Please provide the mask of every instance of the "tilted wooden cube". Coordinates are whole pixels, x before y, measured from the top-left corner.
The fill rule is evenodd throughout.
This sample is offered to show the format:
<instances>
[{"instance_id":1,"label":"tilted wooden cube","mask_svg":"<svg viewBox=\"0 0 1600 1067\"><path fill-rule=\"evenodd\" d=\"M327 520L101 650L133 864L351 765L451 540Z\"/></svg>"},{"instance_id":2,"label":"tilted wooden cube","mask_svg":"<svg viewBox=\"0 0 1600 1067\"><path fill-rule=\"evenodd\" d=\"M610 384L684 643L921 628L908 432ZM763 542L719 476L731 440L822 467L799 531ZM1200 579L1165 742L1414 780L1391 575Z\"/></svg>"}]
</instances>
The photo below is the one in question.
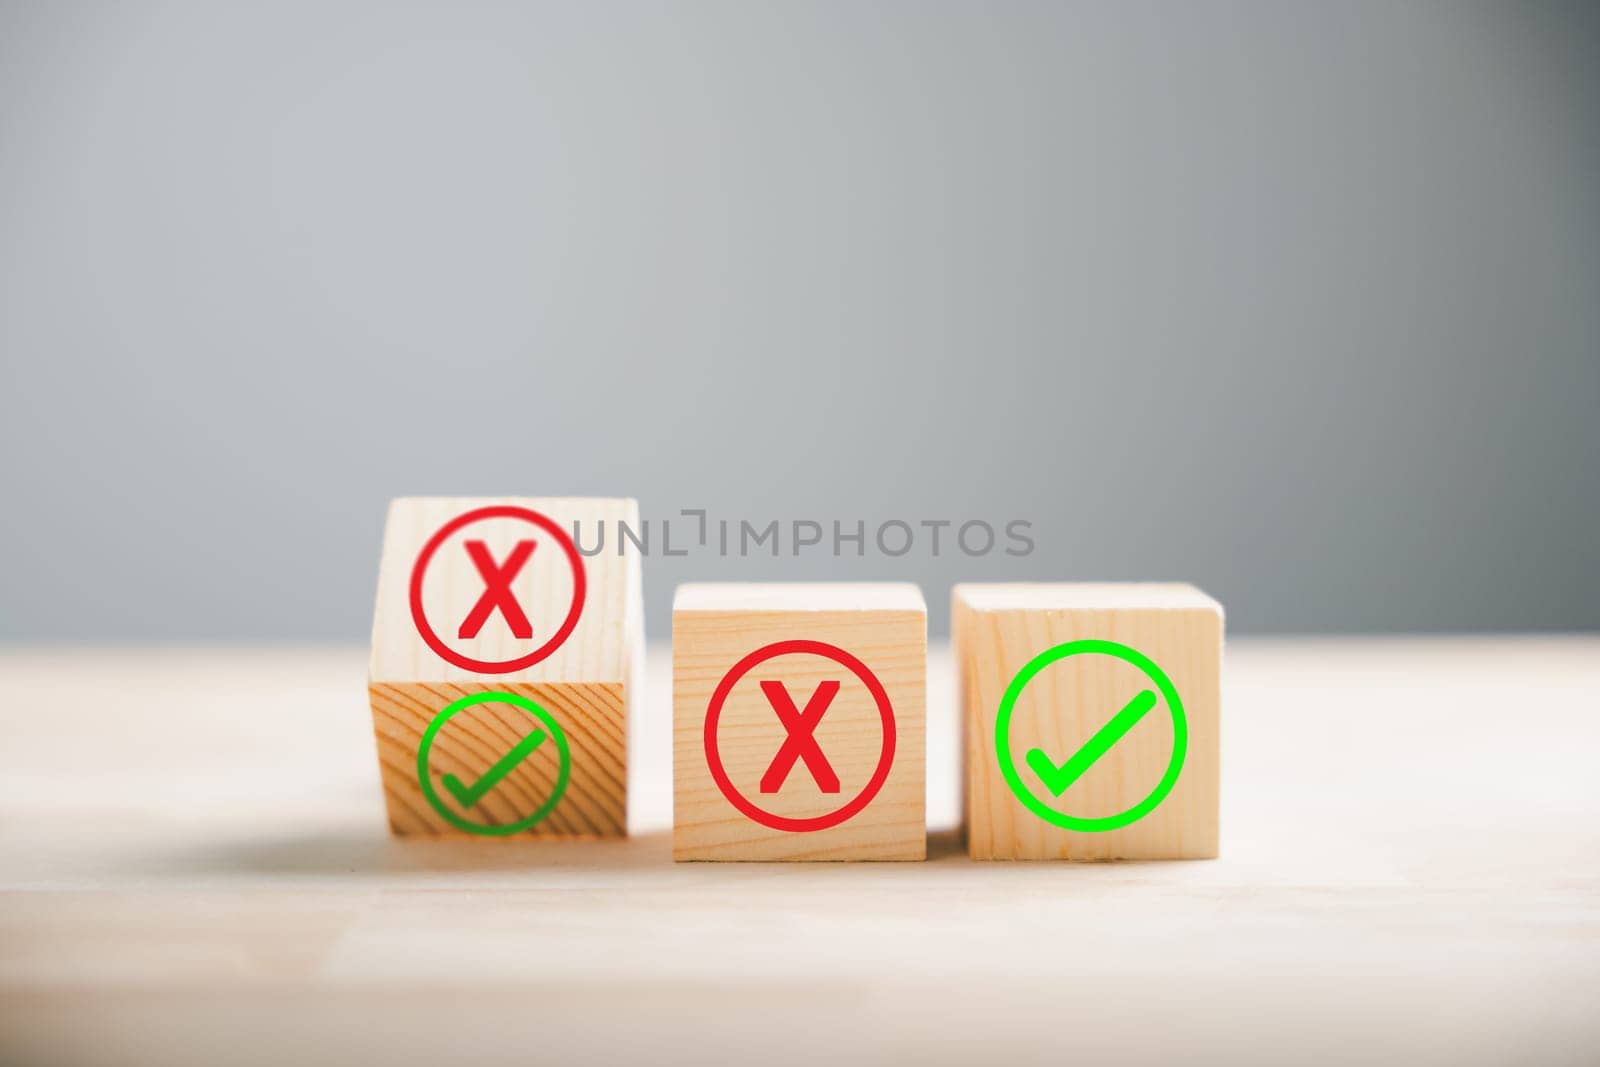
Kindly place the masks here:
<instances>
[{"instance_id":1,"label":"tilted wooden cube","mask_svg":"<svg viewBox=\"0 0 1600 1067\"><path fill-rule=\"evenodd\" d=\"M703 584L678 587L673 611L674 857L679 860L920 860L926 857L925 798L926 606L913 584Z\"/></svg>"},{"instance_id":2,"label":"tilted wooden cube","mask_svg":"<svg viewBox=\"0 0 1600 1067\"><path fill-rule=\"evenodd\" d=\"M952 629L965 740L966 830L969 853L974 859L1056 859L1075 860L1212 858L1218 855L1220 672L1223 637L1223 607L1189 584L964 584L952 590Z\"/></svg>"},{"instance_id":3,"label":"tilted wooden cube","mask_svg":"<svg viewBox=\"0 0 1600 1067\"><path fill-rule=\"evenodd\" d=\"M625 554L618 523L638 530L638 508L633 500L572 498L400 499L393 501L387 520L372 635L369 694L390 828L396 834L474 834L488 837L626 834L626 738L630 710L642 679L643 631L640 560L631 545Z\"/></svg>"}]
</instances>

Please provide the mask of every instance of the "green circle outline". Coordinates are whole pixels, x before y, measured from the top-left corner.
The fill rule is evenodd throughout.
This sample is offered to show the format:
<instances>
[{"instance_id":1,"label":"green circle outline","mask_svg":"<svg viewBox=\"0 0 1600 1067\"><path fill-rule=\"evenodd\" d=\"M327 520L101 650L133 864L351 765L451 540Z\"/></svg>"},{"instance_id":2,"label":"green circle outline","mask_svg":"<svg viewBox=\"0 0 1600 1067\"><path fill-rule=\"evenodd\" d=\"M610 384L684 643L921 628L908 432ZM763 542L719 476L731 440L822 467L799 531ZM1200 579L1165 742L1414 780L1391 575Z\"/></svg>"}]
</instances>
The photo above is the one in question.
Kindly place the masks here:
<instances>
[{"instance_id":1,"label":"green circle outline","mask_svg":"<svg viewBox=\"0 0 1600 1067\"><path fill-rule=\"evenodd\" d=\"M1148 656L1126 645L1105 639L1085 639L1060 644L1039 653L1024 666L1010 682L998 708L995 730L997 760L1004 778L1015 796L1040 818L1061 827L1082 832L1101 832L1120 828L1141 819L1162 802L1177 782L1185 761L1188 743L1187 719L1179 694L1167 675ZM1078 654L1104 654L1128 663L1138 669L1153 682L1167 703L1174 728L1173 751L1166 771L1152 792L1142 801L1122 813L1098 818L1077 817L1055 810L1032 793L1023 783L1010 751L1009 732L1015 704L1026 685L1046 667L1062 659Z\"/></svg>"},{"instance_id":2,"label":"green circle outline","mask_svg":"<svg viewBox=\"0 0 1600 1067\"><path fill-rule=\"evenodd\" d=\"M571 768L570 750L563 731L548 711L532 700L519 694L500 691L488 691L464 696L441 709L429 723L422 737L417 758L418 777L424 795L436 812L453 826L471 834L496 837L507 836L527 830L544 819L561 799L570 780ZM557 780L551 794L534 813L513 823L502 825L489 825L472 822L446 808L432 785L428 769L429 754L437 734L447 721L462 710L484 703L507 703L524 710L547 727L557 746L559 757Z\"/></svg>"}]
</instances>

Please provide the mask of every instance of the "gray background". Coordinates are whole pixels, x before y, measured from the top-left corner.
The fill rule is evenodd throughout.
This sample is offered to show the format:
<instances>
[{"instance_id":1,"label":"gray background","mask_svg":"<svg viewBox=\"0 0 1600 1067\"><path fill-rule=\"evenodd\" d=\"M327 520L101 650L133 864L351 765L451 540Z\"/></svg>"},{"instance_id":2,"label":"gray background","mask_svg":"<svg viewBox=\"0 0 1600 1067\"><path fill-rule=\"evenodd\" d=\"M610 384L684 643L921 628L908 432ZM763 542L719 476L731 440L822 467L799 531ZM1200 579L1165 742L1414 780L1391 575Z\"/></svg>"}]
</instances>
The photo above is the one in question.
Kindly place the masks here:
<instances>
[{"instance_id":1,"label":"gray background","mask_svg":"<svg viewBox=\"0 0 1600 1067\"><path fill-rule=\"evenodd\" d=\"M663 635L672 584L689 578L907 578L923 582L941 629L948 583L959 578L1191 577L1225 600L1234 631L1563 629L1600 627L1600 20L1593 5L1418 3L1107 4L741 3L720 4L5 4L0 13L0 638L364 638L386 498L403 493L633 494L655 518L692 506L737 519L1031 518L1039 548L1032 558L650 559L645 576L654 633Z\"/></svg>"}]
</instances>

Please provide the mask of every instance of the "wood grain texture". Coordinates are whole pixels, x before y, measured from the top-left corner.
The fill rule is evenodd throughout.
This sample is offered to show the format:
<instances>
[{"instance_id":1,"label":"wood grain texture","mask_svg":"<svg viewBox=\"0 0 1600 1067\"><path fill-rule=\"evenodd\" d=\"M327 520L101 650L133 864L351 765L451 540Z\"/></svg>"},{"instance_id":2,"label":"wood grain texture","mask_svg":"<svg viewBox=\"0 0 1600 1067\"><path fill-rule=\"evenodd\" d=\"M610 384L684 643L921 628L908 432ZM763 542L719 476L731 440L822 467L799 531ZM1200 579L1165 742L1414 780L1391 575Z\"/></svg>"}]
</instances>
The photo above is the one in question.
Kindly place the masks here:
<instances>
[{"instance_id":1,"label":"wood grain texture","mask_svg":"<svg viewBox=\"0 0 1600 1067\"><path fill-rule=\"evenodd\" d=\"M622 526L638 529L637 505L631 500L571 498L403 498L392 502L385 533L369 663L369 697L390 828L396 834L465 835L429 803L418 780L417 752L428 723L456 698L495 690L527 696L554 717L570 745L571 773L564 795L547 817L517 836L614 835L626 833L626 735L644 647L640 558L620 533ZM587 591L575 628L546 659L505 672L476 671L445 660L423 640L411 612L409 590L414 562L433 534L456 516L491 505L514 505L547 515L584 551L601 550L581 559ZM422 597L426 617L449 648L475 660L507 661L537 649L556 633L571 606L575 582L569 558L549 533L525 522L503 518L472 523L439 544L427 568ZM508 825L537 810L554 787L559 763L558 746L542 744L467 810L441 785L444 774L472 784L534 728L536 721L510 704L484 703L457 712L441 729L428 759L435 794L448 809L469 821L492 826ZM495 607L472 636L460 637L461 626L485 590L485 579L466 548L469 541L481 542L494 564L503 564L524 540L534 545L508 586L531 631L518 638L505 611Z\"/></svg>"},{"instance_id":2,"label":"wood grain texture","mask_svg":"<svg viewBox=\"0 0 1600 1067\"><path fill-rule=\"evenodd\" d=\"M1066 584L959 585L952 592L952 629L965 736L966 829L969 854L977 859L1195 859L1216 857L1219 846L1220 675L1223 631L1222 606L1190 585ZM1188 751L1176 785L1154 810L1131 824L1106 831L1079 831L1050 823L1024 805L1007 785L997 760L996 721L1002 697L1013 678L1035 656L1060 644L1085 639L1104 639L1128 645L1149 657L1168 675L1181 698L1188 727ZM1173 753L1173 720L1166 700L1158 696L1154 707L1058 797L1053 794L1025 759L1034 748L1061 764L1143 691L1155 691L1137 667L1106 655L1077 655L1058 660L1033 678L1018 697L1009 730L1009 750L1024 787L1051 809L1082 818L1104 818L1132 809L1157 787Z\"/></svg>"},{"instance_id":3,"label":"wood grain texture","mask_svg":"<svg viewBox=\"0 0 1600 1067\"><path fill-rule=\"evenodd\" d=\"M548 816L522 834L529 836L606 836L626 833L626 697L623 684L530 685L521 684L381 683L368 686L390 827L397 834L455 835L462 832L443 818L424 797L416 774L420 739L430 720L449 703L475 692L510 692L529 698L549 712L561 727L571 753L571 775L564 795ZM510 825L536 809L555 788L560 762L555 744L541 744L468 811L437 785L439 776L451 773L464 783L473 783L539 725L513 705L489 703L473 706L452 717L440 731L430 751L429 768L441 801L463 818L493 826Z\"/></svg>"},{"instance_id":4,"label":"wood grain texture","mask_svg":"<svg viewBox=\"0 0 1600 1067\"><path fill-rule=\"evenodd\" d=\"M674 857L679 860L922 860L926 856L925 773L926 609L915 585L817 584L690 585L676 591L673 620ZM723 679L743 658L772 643L797 640L826 643L858 659L881 683L892 707L896 743L887 779L866 806L837 826L802 831L765 826L735 807L713 779L706 752L705 727L713 693ZM732 786L760 810L790 819L812 820L838 810L867 787L883 755L885 733L880 708L866 684L835 660L808 653L791 653L768 660L744 676L727 696L716 731L718 750ZM832 794L803 760L795 763L775 792L762 792L762 780L789 736L761 682L780 682L799 711L823 685L839 685L812 735L838 782Z\"/></svg>"}]
</instances>

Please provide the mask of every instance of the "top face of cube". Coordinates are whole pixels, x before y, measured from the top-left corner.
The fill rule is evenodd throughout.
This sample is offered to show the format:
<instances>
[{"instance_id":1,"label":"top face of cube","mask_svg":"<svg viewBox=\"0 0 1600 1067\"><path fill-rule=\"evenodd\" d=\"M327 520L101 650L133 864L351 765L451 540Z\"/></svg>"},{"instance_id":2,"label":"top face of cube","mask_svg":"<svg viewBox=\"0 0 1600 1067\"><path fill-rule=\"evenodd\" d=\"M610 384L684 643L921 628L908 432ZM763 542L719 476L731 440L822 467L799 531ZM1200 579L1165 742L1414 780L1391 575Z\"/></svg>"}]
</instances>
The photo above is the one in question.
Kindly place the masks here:
<instances>
[{"instance_id":1,"label":"top face of cube","mask_svg":"<svg viewBox=\"0 0 1600 1067\"><path fill-rule=\"evenodd\" d=\"M1065 611L1201 610L1222 613L1221 604L1194 586L1186 583L1060 583L977 583L956 585L952 592L953 600L974 611Z\"/></svg>"},{"instance_id":2,"label":"top face of cube","mask_svg":"<svg viewBox=\"0 0 1600 1067\"><path fill-rule=\"evenodd\" d=\"M679 586L675 594L673 613L696 612L764 612L768 613L878 611L926 612L925 603L919 587L911 583L700 583Z\"/></svg>"},{"instance_id":3,"label":"top face of cube","mask_svg":"<svg viewBox=\"0 0 1600 1067\"><path fill-rule=\"evenodd\" d=\"M640 559L620 533L620 524L638 530L638 508L633 500L585 498L401 498L392 502L387 519L373 626L370 672L371 681L620 682L626 680L639 625Z\"/></svg>"}]
</instances>

